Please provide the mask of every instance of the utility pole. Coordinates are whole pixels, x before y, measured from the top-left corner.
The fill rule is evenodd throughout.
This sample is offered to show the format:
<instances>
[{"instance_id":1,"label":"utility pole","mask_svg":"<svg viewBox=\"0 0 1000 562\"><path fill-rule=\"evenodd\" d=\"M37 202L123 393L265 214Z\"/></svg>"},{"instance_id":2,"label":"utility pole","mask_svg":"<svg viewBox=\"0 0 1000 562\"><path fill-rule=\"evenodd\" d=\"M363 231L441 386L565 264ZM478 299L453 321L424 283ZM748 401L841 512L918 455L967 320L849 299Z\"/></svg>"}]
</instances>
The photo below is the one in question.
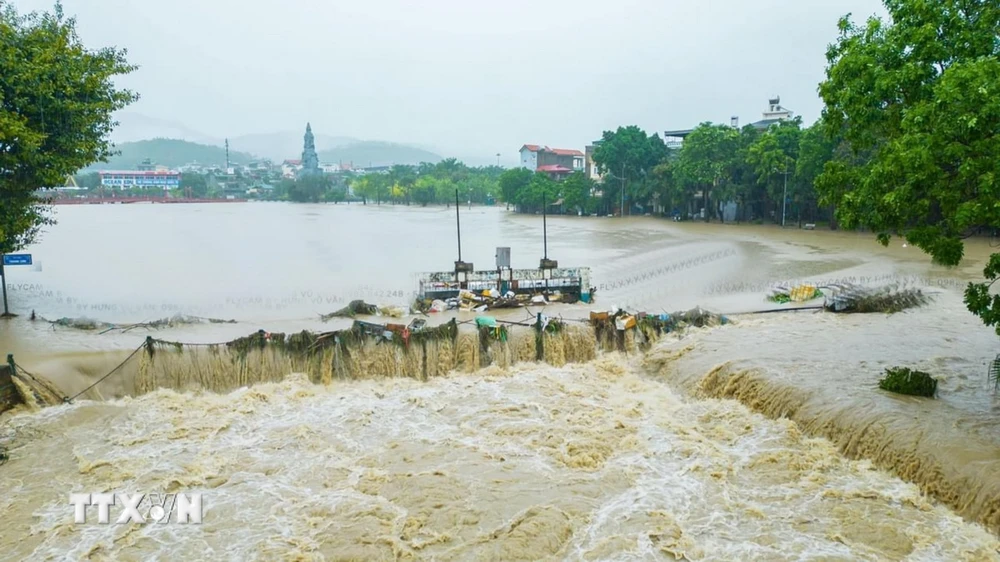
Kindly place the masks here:
<instances>
[{"instance_id":1,"label":"utility pole","mask_svg":"<svg viewBox=\"0 0 1000 562\"><path fill-rule=\"evenodd\" d=\"M7 280L3 262L3 257L0 253L0 283L2 283L2 292L4 313L0 316L5 318L14 316L10 314L8 306L7 288Z\"/></svg>"},{"instance_id":2,"label":"utility pole","mask_svg":"<svg viewBox=\"0 0 1000 562\"><path fill-rule=\"evenodd\" d=\"M787 196L787 179L788 175L787 162L786 164L784 174L784 187L783 191L782 214L782 227L785 227L786 210Z\"/></svg>"},{"instance_id":3,"label":"utility pole","mask_svg":"<svg viewBox=\"0 0 1000 562\"><path fill-rule=\"evenodd\" d=\"M622 172L622 176L621 178L622 182L621 193L621 201L620 216L623 217L625 216L624 198L625 178L625 171L626 163L623 162Z\"/></svg>"},{"instance_id":4,"label":"utility pole","mask_svg":"<svg viewBox=\"0 0 1000 562\"><path fill-rule=\"evenodd\" d=\"M225 139L226 161L226 174L228 175L229 173L230 163L229 146L228 139Z\"/></svg>"},{"instance_id":5,"label":"utility pole","mask_svg":"<svg viewBox=\"0 0 1000 562\"><path fill-rule=\"evenodd\" d=\"M500 167L500 158L501 154L499 153L496 154L497 158L497 167Z\"/></svg>"}]
</instances>

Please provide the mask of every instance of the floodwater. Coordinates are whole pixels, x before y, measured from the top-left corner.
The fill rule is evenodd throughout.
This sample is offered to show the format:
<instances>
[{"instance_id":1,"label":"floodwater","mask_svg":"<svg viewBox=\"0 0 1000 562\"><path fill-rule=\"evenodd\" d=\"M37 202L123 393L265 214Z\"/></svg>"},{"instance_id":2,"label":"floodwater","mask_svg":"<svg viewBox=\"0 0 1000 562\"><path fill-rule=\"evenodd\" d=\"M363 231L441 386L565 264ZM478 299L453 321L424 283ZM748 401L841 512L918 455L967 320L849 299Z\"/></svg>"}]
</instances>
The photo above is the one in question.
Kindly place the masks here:
<instances>
[{"instance_id":1,"label":"floodwater","mask_svg":"<svg viewBox=\"0 0 1000 562\"><path fill-rule=\"evenodd\" d=\"M2 469L0 558L126 560L175 556L187 559L296 560L981 560L998 559L1000 433L998 403L986 381L986 364L997 353L996 336L963 310L959 293L991 251L987 241L972 242L967 265L952 271L935 267L915 248L878 246L871 235L669 222L651 218L548 218L548 255L565 266L591 266L599 307L620 306L655 312L702 307L733 315L735 324L664 341L646 357L606 355L592 362L561 367L526 364L417 381L397 378L314 385L297 376L224 394L160 392L106 402L87 401L4 417L0 437L14 446ZM317 318L357 298L404 305L414 292L413 272L448 269L457 256L454 208L261 204L57 207L59 221L31 251L39 268L8 268L12 309L23 316L0 327L0 349L69 392L81 389L121 361L149 331L82 332L27 319L31 311L48 320L84 316L123 325L180 313L239 321L172 328L151 335L190 342L224 341L262 328L272 330L331 329ZM936 292L930 307L893 316L812 314L738 315L774 306L764 300L768 285L781 281L842 279L877 283L901 279ZM206 512L203 525L112 525L74 524L70 492L204 492ZM492 267L495 246L511 246L513 267L534 267L543 254L542 219L475 207L462 209L462 259ZM942 380L935 401L890 397L875 388L882 369L898 364L929 370ZM587 314L577 309L550 307L546 313Z\"/></svg>"}]
</instances>

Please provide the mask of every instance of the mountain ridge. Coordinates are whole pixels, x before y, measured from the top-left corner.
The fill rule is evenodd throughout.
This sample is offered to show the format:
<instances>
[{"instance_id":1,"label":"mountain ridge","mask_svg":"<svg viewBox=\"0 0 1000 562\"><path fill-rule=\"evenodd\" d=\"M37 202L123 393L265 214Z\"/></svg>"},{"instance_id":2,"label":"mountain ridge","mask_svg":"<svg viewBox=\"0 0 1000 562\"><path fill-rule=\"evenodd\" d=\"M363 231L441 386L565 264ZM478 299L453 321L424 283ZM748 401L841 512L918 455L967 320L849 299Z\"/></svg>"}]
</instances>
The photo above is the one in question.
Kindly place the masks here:
<instances>
[{"instance_id":1,"label":"mountain ridge","mask_svg":"<svg viewBox=\"0 0 1000 562\"><path fill-rule=\"evenodd\" d=\"M154 164L175 168L190 164L225 167L226 161L226 151L224 146L207 144L172 138L154 138L115 144L115 151L119 153L109 158L108 162L91 163L84 171L93 171L113 169L135 169L147 158ZM385 166L396 164L418 164L422 162L439 162L443 157L432 152L404 144L379 141L356 141L317 151L322 163L350 163L358 167ZM229 163L246 165L252 161L263 159L259 153L236 149L236 145L230 141ZM283 160L299 160L299 153L278 159L269 158L275 164L280 164Z\"/></svg>"}]
</instances>

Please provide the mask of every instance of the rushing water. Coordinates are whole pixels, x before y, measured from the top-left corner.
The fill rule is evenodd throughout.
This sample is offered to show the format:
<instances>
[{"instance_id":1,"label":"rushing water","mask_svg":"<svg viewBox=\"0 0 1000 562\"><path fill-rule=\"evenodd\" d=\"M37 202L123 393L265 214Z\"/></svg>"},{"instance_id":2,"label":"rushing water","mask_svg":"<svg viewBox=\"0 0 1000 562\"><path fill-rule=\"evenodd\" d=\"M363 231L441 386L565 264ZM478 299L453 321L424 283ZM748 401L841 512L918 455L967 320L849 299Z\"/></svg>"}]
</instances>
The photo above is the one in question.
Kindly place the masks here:
<instances>
[{"instance_id":1,"label":"rushing water","mask_svg":"<svg viewBox=\"0 0 1000 562\"><path fill-rule=\"evenodd\" d=\"M548 220L548 254L562 265L593 267L599 307L618 305L654 311L705 307L729 314L765 308L766 285L781 280L853 278L884 281L893 275L937 280L935 303L923 310L890 317L811 314L737 317L737 324L665 342L646 358L609 355L590 363L557 368L530 364L432 379L363 381L316 386L296 377L223 395L161 392L104 403L88 401L4 417L0 435L14 444L11 461L0 469L1 513L0 558L127 560L174 556L189 559L671 560L994 560L1000 543L975 520L995 527L1000 451L997 403L986 387L985 364L996 352L996 337L962 309L959 283L975 276L990 248L984 241L971 244L969 265L951 272L932 267L919 251L896 244L882 249L868 235L677 223L654 219L556 217ZM220 205L58 207L58 223L31 252L41 268L8 269L13 311L51 319L84 316L126 324L183 313L240 321L173 328L155 335L186 341L220 341L257 330L329 329L317 318L354 298L405 304L414 290L412 272L446 269L457 257L454 209L330 205L236 204ZM0 327L0 348L70 392L110 370L147 332L84 333L21 317ZM207 515L203 526L74 524L69 492L204 490ZM495 246L511 246L513 267L534 267L543 253L541 217L516 216L499 209L462 209L462 258L480 267L492 265ZM882 368L901 363L930 370L942 379L939 400L900 399L873 389Z\"/></svg>"}]
</instances>

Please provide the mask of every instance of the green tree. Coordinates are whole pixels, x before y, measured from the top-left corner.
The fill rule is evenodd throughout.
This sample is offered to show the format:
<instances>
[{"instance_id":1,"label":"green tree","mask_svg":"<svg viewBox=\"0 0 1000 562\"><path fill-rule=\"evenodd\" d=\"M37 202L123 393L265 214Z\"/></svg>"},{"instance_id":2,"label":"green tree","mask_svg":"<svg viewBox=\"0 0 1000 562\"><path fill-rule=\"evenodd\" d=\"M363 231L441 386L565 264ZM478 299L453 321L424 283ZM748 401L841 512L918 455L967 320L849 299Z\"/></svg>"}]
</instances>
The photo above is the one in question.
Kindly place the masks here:
<instances>
[{"instance_id":1,"label":"green tree","mask_svg":"<svg viewBox=\"0 0 1000 562\"><path fill-rule=\"evenodd\" d=\"M272 192L273 199L280 201L285 201L289 200L289 194L294 187L295 183L294 179L284 178L276 184Z\"/></svg>"},{"instance_id":2,"label":"green tree","mask_svg":"<svg viewBox=\"0 0 1000 562\"><path fill-rule=\"evenodd\" d=\"M517 204L518 198L518 194L530 184L534 173L526 168L515 168L504 171L499 177L498 182L501 196L508 209L511 202Z\"/></svg>"},{"instance_id":3,"label":"green tree","mask_svg":"<svg viewBox=\"0 0 1000 562\"><path fill-rule=\"evenodd\" d=\"M667 155L668 149L657 134L648 135L639 127L633 126L620 127L615 131L605 131L600 142L594 150L593 159L600 173L605 174L612 180L625 182L626 186L636 183L636 189L630 191L630 195L640 194L644 195L649 192L642 186L654 167L660 163Z\"/></svg>"},{"instance_id":4,"label":"green tree","mask_svg":"<svg viewBox=\"0 0 1000 562\"><path fill-rule=\"evenodd\" d=\"M561 183L560 189L564 202L565 207L571 209L584 213L588 215L596 212L598 202L593 195L594 183L584 172L574 172Z\"/></svg>"},{"instance_id":5,"label":"green tree","mask_svg":"<svg viewBox=\"0 0 1000 562\"><path fill-rule=\"evenodd\" d=\"M749 215L757 216L761 214L759 208L765 196L765 192L757 182L757 176L750 162L749 153L751 149L760 137L761 132L751 125L747 125L740 130L737 137L733 139L733 149L727 158L724 182L715 199L721 203L735 202L739 205L738 214ZM740 220L741 215L737 214L736 221Z\"/></svg>"},{"instance_id":6,"label":"green tree","mask_svg":"<svg viewBox=\"0 0 1000 562\"><path fill-rule=\"evenodd\" d=\"M377 185L372 180L371 176L365 175L365 176L356 177L350 182L351 188L356 196L361 198L366 205L369 200L375 200Z\"/></svg>"},{"instance_id":7,"label":"green tree","mask_svg":"<svg viewBox=\"0 0 1000 562\"><path fill-rule=\"evenodd\" d=\"M347 197L347 189L343 186L332 186L323 194L322 201L337 203L345 201Z\"/></svg>"},{"instance_id":8,"label":"green tree","mask_svg":"<svg viewBox=\"0 0 1000 562\"><path fill-rule=\"evenodd\" d=\"M313 174L311 175L305 175L297 179L288 189L288 197L290 201L316 203L326 200L326 195L331 186L331 182L330 178L323 174Z\"/></svg>"},{"instance_id":9,"label":"green tree","mask_svg":"<svg viewBox=\"0 0 1000 562\"><path fill-rule=\"evenodd\" d=\"M409 203L412 189L416 181L417 173L416 167L408 165L393 165L390 170L389 175L391 183L394 187L398 185L403 192L408 205Z\"/></svg>"},{"instance_id":10,"label":"green tree","mask_svg":"<svg viewBox=\"0 0 1000 562\"><path fill-rule=\"evenodd\" d=\"M650 180L655 186L656 191L660 194L660 199L662 203L671 213L687 207L688 196L681 181L675 176L676 172L677 160L667 158L651 170Z\"/></svg>"},{"instance_id":11,"label":"green tree","mask_svg":"<svg viewBox=\"0 0 1000 562\"><path fill-rule=\"evenodd\" d=\"M757 175L759 184L765 187L768 200L771 204L771 210L776 218L788 213L786 199L792 199L796 188L794 176L799 145L798 135L791 131L798 131L797 123L787 126L783 123L763 133L747 151L747 160Z\"/></svg>"},{"instance_id":12,"label":"green tree","mask_svg":"<svg viewBox=\"0 0 1000 562\"><path fill-rule=\"evenodd\" d=\"M996 41L1000 23L1000 6L995 2L973 2L962 0L883 0L891 19L870 18L865 26L855 26L846 16L839 21L840 38L827 50L828 68L819 92L825 103L824 118L829 138L842 133L855 155L866 151L869 157L862 163L838 159L828 164L819 183L824 201L836 205L837 218L846 228L864 226L875 230L879 242L886 245L895 234L931 255L933 262L947 266L958 266L964 254L963 239L982 227L1000 227L1000 158L1000 42ZM967 307L1000 333L1000 296L989 294L989 287L1000 277L1000 254L993 254L983 272L988 283L970 283L964 296Z\"/></svg>"},{"instance_id":13,"label":"green tree","mask_svg":"<svg viewBox=\"0 0 1000 562\"><path fill-rule=\"evenodd\" d=\"M434 185L434 196L433 200L439 203L449 206L455 202L457 184L449 177L435 179ZM461 197L461 192L458 196Z\"/></svg>"},{"instance_id":14,"label":"green tree","mask_svg":"<svg viewBox=\"0 0 1000 562\"><path fill-rule=\"evenodd\" d=\"M485 203L487 195L494 193L497 188L497 182L478 170L469 175L459 183L459 192L469 199L474 203L481 204Z\"/></svg>"},{"instance_id":15,"label":"green tree","mask_svg":"<svg viewBox=\"0 0 1000 562\"><path fill-rule=\"evenodd\" d=\"M523 207L525 211L531 212L542 211L543 203L546 205L552 205L557 200L560 194L561 185L553 180L545 173L538 172L533 174L532 178L527 187L518 193L518 199L517 203Z\"/></svg>"},{"instance_id":16,"label":"green tree","mask_svg":"<svg viewBox=\"0 0 1000 562\"><path fill-rule=\"evenodd\" d=\"M833 160L835 151L841 142L839 137L830 138L825 134L823 121L819 120L801 133L799 155L796 163L795 174L795 184L800 187L796 195L800 198L798 202L807 218L814 221L818 215L819 197L816 185L817 180L822 173L827 163Z\"/></svg>"},{"instance_id":17,"label":"green tree","mask_svg":"<svg viewBox=\"0 0 1000 562\"><path fill-rule=\"evenodd\" d=\"M675 173L675 178L682 183L686 192L691 195L698 191L702 193L702 205L705 210L705 221L711 219L710 204L710 194L713 189L722 187L728 184L731 159L737 151L739 132L730 126L707 123L702 123L687 136L678 156Z\"/></svg>"},{"instance_id":18,"label":"green tree","mask_svg":"<svg viewBox=\"0 0 1000 562\"><path fill-rule=\"evenodd\" d=\"M114 87L114 77L128 74L137 68L127 63L125 51L112 48L88 50L77 37L75 18L65 18L61 5L57 2L53 13L19 15L11 4L0 3L0 253L10 253L34 242L44 226L54 224L48 209L33 194L39 189L63 185L66 177L97 161L105 161L113 153L108 136L114 125L112 114L136 100L137 96L130 91Z\"/></svg>"},{"instance_id":19,"label":"green tree","mask_svg":"<svg viewBox=\"0 0 1000 562\"><path fill-rule=\"evenodd\" d=\"M181 174L180 182L179 186L183 194L189 191L194 198L204 198L208 192L208 185L205 176L199 173L186 172Z\"/></svg>"},{"instance_id":20,"label":"green tree","mask_svg":"<svg viewBox=\"0 0 1000 562\"><path fill-rule=\"evenodd\" d=\"M99 172L88 172L86 173L78 173L74 178L78 186L90 190L94 190L101 186L101 181Z\"/></svg>"},{"instance_id":21,"label":"green tree","mask_svg":"<svg viewBox=\"0 0 1000 562\"><path fill-rule=\"evenodd\" d=\"M437 180L429 175L425 175L418 178L415 183L412 193L413 199L422 206L426 206L435 201L436 193Z\"/></svg>"}]
</instances>

